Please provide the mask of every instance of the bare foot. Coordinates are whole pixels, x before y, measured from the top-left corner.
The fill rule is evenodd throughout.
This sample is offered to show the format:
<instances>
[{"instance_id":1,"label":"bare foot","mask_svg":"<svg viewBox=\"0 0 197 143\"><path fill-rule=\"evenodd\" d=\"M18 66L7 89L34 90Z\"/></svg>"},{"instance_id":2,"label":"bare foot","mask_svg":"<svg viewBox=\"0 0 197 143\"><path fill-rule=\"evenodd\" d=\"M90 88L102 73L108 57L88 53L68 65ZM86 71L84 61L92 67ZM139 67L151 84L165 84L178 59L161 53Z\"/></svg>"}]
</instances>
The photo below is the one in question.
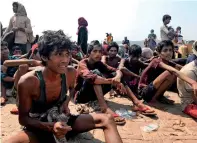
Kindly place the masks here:
<instances>
[{"instance_id":1,"label":"bare foot","mask_svg":"<svg viewBox=\"0 0 197 143\"><path fill-rule=\"evenodd\" d=\"M9 112L12 114L18 115L18 107L16 107L12 108L13 109Z\"/></svg>"},{"instance_id":2,"label":"bare foot","mask_svg":"<svg viewBox=\"0 0 197 143\"><path fill-rule=\"evenodd\" d=\"M126 123L125 118L122 117L117 114L109 108L105 109L106 110L102 113L111 114L114 118L114 120L117 125L124 125Z\"/></svg>"}]
</instances>

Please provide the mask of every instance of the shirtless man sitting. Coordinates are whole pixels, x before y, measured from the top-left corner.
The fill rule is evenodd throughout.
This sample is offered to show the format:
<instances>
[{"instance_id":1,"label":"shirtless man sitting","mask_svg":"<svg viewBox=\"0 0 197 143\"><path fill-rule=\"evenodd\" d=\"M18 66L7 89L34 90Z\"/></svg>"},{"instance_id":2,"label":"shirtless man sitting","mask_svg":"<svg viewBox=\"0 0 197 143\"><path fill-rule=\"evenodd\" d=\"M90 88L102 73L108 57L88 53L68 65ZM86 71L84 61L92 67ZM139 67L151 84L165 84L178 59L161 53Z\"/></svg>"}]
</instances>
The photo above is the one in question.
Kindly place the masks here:
<instances>
[{"instance_id":1,"label":"shirtless man sitting","mask_svg":"<svg viewBox=\"0 0 197 143\"><path fill-rule=\"evenodd\" d=\"M69 38L61 31L45 31L42 39L39 44L39 52L44 66L40 69L29 72L21 77L18 84L19 108L19 123L26 128L15 136L11 137L6 143L30 143L53 143L55 142L53 134L57 137L65 136L67 138L78 133L85 132L97 128L103 129L105 137L106 143L122 143L121 139L116 126L111 115L107 114L90 114L75 116L71 115L68 106L71 96L73 96L76 73L75 68L67 67L70 60L70 56L71 42ZM55 106L59 108L64 113L69 117L67 124L64 122L48 122L45 118L41 118L40 114L41 115L46 112ZM66 96L67 90L69 90L69 97Z\"/></svg>"}]
</instances>

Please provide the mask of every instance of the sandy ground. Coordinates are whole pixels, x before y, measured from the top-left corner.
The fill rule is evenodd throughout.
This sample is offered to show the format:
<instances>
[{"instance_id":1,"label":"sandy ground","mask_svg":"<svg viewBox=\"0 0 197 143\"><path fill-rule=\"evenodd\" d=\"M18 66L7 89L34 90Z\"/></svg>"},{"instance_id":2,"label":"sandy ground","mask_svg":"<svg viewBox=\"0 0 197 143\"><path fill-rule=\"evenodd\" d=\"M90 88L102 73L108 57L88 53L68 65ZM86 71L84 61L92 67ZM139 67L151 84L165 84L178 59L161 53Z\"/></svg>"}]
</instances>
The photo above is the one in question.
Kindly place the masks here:
<instances>
[{"instance_id":1,"label":"sandy ground","mask_svg":"<svg viewBox=\"0 0 197 143\"><path fill-rule=\"evenodd\" d=\"M197 121L182 113L180 109L180 101L177 94L171 92L167 92L168 97L176 101L176 103L174 106L170 106L166 107L166 105L160 104L156 104L157 108L154 108L158 114L157 117L152 118L143 116L142 115L138 116L134 119L129 119L124 126L118 126L119 132L124 143L197 143ZM9 102L3 107L1 107L1 137L2 143L8 138L16 133L22 129L18 122L18 115L10 115L10 111L14 106L14 102L15 102L13 98L9 98ZM116 97L112 99L107 99L109 105L114 111L118 109L123 108L130 109L131 101L125 98L120 98ZM85 139L79 142L83 143L91 143L91 142L95 143L104 142L104 138L102 130L96 129L98 130L93 130L88 133L88 139ZM150 123L155 123L159 125L159 130L148 133L142 131L141 127ZM75 108L73 104L70 104L71 113L75 113Z\"/></svg>"}]
</instances>

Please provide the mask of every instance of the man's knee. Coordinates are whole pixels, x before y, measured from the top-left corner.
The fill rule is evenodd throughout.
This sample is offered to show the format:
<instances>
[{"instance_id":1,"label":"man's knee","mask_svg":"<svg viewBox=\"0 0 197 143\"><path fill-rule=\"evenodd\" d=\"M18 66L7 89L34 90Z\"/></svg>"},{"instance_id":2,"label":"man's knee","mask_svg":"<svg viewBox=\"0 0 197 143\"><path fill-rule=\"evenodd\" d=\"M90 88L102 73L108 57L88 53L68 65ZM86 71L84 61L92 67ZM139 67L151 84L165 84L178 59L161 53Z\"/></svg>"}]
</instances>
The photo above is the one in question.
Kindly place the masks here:
<instances>
[{"instance_id":1,"label":"man's knee","mask_svg":"<svg viewBox=\"0 0 197 143\"><path fill-rule=\"evenodd\" d=\"M168 71L165 71L166 77L167 80L172 81L172 82L176 80L176 75L175 75L172 73Z\"/></svg>"}]
</instances>

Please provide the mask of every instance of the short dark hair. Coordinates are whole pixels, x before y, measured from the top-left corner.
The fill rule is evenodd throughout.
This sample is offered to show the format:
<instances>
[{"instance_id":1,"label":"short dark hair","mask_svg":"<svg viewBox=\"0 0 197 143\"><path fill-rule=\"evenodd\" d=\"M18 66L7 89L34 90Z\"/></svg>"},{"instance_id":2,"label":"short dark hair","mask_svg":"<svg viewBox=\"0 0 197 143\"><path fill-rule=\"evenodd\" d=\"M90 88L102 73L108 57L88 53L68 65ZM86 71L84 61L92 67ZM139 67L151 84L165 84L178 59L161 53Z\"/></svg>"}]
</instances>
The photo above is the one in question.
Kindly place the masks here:
<instances>
[{"instance_id":1,"label":"short dark hair","mask_svg":"<svg viewBox=\"0 0 197 143\"><path fill-rule=\"evenodd\" d=\"M62 30L55 31L49 30L48 31L44 31L42 37L40 37L40 41L38 43L38 47L40 56L41 56L45 57L49 59L49 57L51 53L52 52L57 49L57 51L60 51L65 50L69 51L71 50L71 46L72 44L70 40L70 36L69 38L67 35L66 36ZM43 65L45 66L46 64L46 62L42 60Z\"/></svg>"},{"instance_id":2,"label":"short dark hair","mask_svg":"<svg viewBox=\"0 0 197 143\"><path fill-rule=\"evenodd\" d=\"M108 47L107 50L108 51L113 47L115 47L117 50L118 52L119 48L119 45L115 42L111 42Z\"/></svg>"},{"instance_id":3,"label":"short dark hair","mask_svg":"<svg viewBox=\"0 0 197 143\"><path fill-rule=\"evenodd\" d=\"M177 30L182 28L180 27L179 25L176 29Z\"/></svg>"},{"instance_id":4,"label":"short dark hair","mask_svg":"<svg viewBox=\"0 0 197 143\"><path fill-rule=\"evenodd\" d=\"M19 46L15 46L14 45L13 50L21 50Z\"/></svg>"},{"instance_id":5,"label":"short dark hair","mask_svg":"<svg viewBox=\"0 0 197 143\"><path fill-rule=\"evenodd\" d=\"M128 48L129 52L129 56L138 57L140 57L142 53L142 49L141 48L139 45L134 44L132 45Z\"/></svg>"},{"instance_id":6,"label":"short dark hair","mask_svg":"<svg viewBox=\"0 0 197 143\"><path fill-rule=\"evenodd\" d=\"M88 46L88 48L87 53L90 54L94 47L94 46L98 46L101 47L102 50L102 47L99 41L97 40L93 40L93 42L92 40Z\"/></svg>"},{"instance_id":7,"label":"short dark hair","mask_svg":"<svg viewBox=\"0 0 197 143\"><path fill-rule=\"evenodd\" d=\"M171 19L171 16L167 14L165 15L164 15L162 19L163 21L163 22L168 19Z\"/></svg>"},{"instance_id":8,"label":"short dark hair","mask_svg":"<svg viewBox=\"0 0 197 143\"><path fill-rule=\"evenodd\" d=\"M1 39L1 46L7 46L8 48L8 43L6 41L2 41Z\"/></svg>"},{"instance_id":9,"label":"short dark hair","mask_svg":"<svg viewBox=\"0 0 197 143\"><path fill-rule=\"evenodd\" d=\"M172 46L172 47L174 51L174 45L172 41L170 40L165 40L161 41L160 43L158 43L156 51L159 53L161 53L161 52L163 48L164 47L168 46Z\"/></svg>"}]
</instances>

